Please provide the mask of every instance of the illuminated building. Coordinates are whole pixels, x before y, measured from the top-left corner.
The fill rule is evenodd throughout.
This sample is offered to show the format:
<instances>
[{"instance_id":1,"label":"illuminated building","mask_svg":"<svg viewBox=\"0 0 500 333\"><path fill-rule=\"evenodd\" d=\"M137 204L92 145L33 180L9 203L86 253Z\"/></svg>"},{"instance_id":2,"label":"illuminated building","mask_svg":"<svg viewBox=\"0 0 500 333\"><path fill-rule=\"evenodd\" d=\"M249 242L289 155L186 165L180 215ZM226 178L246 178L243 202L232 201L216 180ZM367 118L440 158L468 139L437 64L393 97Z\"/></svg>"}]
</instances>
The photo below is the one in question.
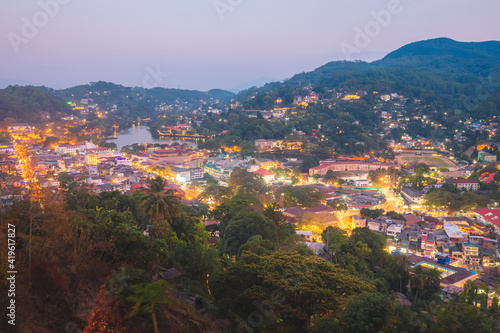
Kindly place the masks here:
<instances>
[{"instance_id":1,"label":"illuminated building","mask_svg":"<svg viewBox=\"0 0 500 333\"><path fill-rule=\"evenodd\" d=\"M97 165L99 163L99 159L97 154L87 154L86 159L86 163L89 165Z\"/></svg>"}]
</instances>

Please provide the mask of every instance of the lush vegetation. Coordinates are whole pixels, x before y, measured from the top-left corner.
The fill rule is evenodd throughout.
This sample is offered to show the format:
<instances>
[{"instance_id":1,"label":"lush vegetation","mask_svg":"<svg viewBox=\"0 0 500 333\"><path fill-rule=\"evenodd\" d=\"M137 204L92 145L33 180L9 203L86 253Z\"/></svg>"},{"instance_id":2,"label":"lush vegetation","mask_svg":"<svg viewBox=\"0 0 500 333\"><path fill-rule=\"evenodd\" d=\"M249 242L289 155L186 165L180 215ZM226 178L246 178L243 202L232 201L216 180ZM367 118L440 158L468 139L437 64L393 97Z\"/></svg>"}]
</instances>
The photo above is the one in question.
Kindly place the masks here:
<instances>
[{"instance_id":1,"label":"lush vegetation","mask_svg":"<svg viewBox=\"0 0 500 333\"><path fill-rule=\"evenodd\" d=\"M220 196L210 212L198 207L185 206L170 192L164 190L166 184L161 178L151 179L148 186L130 195L107 191L96 195L81 187L67 174L60 174L61 186L66 189L58 194L43 192L38 201L17 201L4 215L5 222L15 225L17 232L17 266L20 278L17 291L19 318L23 318L22 328L50 332L69 327L87 332L211 332L234 331L339 332L444 332L453 326L456 331L494 332L500 316L497 297L488 308L483 291L486 286L468 282L462 296L444 300L440 297L439 272L416 269L410 275L407 257L391 255L385 251L386 237L365 228L353 230L350 235L338 228L327 227L321 235L326 249L321 259L302 243L303 239L295 235L295 227L286 222L276 203L264 205L260 199L268 201L260 180L240 169L230 183L235 190ZM176 281L177 287L157 277L163 268L177 268L181 275ZM183 295L202 296L205 310L200 312ZM204 230L199 217L207 215L221 222ZM304 201L312 193L289 193ZM365 210L363 214L372 219L381 212ZM208 179L210 187L221 187L212 179ZM7 263L5 253L1 251L2 263ZM2 289L7 286L3 275ZM334 204L342 209L342 201ZM0 306L7 306L3 297ZM392 218L400 218L396 212Z\"/></svg>"},{"instance_id":2,"label":"lush vegetation","mask_svg":"<svg viewBox=\"0 0 500 333\"><path fill-rule=\"evenodd\" d=\"M72 113L71 108L67 105L65 101L57 97L41 88L29 86L24 87L16 86L10 86L4 89L0 89L0 121L5 121L7 117L7 122L26 122L31 124L35 124L57 120L64 116ZM10 125L5 123L5 126Z\"/></svg>"},{"instance_id":3,"label":"lush vegetation","mask_svg":"<svg viewBox=\"0 0 500 333\"><path fill-rule=\"evenodd\" d=\"M440 38L409 44L391 53L381 60L370 63L341 61L328 63L311 72L298 74L283 83L276 82L240 93L240 97L245 101L250 96L257 96L268 93L272 96L278 90L278 97L286 96L287 87L297 87L309 84L313 86L315 91L322 92L325 88L349 91L384 92L397 92L407 97L421 99L424 105L431 105L442 113L449 111L452 115L456 109L462 110L472 117L489 117L499 108L495 95L500 88L500 61L499 56L500 42L463 43L444 38ZM254 100L262 102L253 106L257 108L266 108L266 99L264 96Z\"/></svg>"}]
</instances>

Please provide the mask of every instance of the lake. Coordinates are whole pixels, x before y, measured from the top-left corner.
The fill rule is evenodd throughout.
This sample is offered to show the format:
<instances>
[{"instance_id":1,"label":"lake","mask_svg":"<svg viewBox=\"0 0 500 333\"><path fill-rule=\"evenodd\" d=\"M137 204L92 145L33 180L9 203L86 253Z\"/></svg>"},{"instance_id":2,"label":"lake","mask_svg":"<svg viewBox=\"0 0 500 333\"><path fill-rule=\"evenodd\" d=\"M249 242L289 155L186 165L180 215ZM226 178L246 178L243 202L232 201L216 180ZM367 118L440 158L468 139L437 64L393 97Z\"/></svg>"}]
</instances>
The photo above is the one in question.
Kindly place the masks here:
<instances>
[{"instance_id":1,"label":"lake","mask_svg":"<svg viewBox=\"0 0 500 333\"><path fill-rule=\"evenodd\" d=\"M154 143L171 144L175 142L181 143L186 143L195 149L197 147L197 143L191 140L173 139L163 139L159 138L157 139L153 138L151 134L149 129L145 126L137 126L121 131L117 132L117 138L113 140L108 141L116 143L119 152L124 146L131 145L135 143L140 144L148 143L149 144Z\"/></svg>"}]
</instances>

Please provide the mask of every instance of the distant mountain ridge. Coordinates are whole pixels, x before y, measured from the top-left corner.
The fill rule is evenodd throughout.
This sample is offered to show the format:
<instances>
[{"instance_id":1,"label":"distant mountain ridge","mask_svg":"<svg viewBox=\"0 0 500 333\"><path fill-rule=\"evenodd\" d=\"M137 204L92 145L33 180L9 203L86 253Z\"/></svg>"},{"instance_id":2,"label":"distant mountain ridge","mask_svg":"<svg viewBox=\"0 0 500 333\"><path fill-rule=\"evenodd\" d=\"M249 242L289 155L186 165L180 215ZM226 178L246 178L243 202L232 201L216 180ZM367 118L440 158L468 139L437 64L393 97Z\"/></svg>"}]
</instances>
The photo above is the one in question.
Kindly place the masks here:
<instances>
[{"instance_id":1,"label":"distant mountain ridge","mask_svg":"<svg viewBox=\"0 0 500 333\"><path fill-rule=\"evenodd\" d=\"M124 98L128 99L127 94L134 93L143 95L168 104L174 103L178 100L190 103L195 103L201 101L207 101L211 99L220 100L225 100L235 95L231 92L220 89L213 89L205 92L194 90L175 89L158 87L148 89L140 87L128 87L109 82L99 81L85 85L81 85L65 89L55 90L50 89L55 95L67 98L71 97L80 98L94 98L101 99L98 95L90 97L92 93L104 93L109 97L108 100L113 99L119 100Z\"/></svg>"},{"instance_id":2,"label":"distant mountain ridge","mask_svg":"<svg viewBox=\"0 0 500 333\"><path fill-rule=\"evenodd\" d=\"M116 106L122 119L130 122L139 117L153 117L157 115L156 107L163 104L168 105L177 104L181 107L197 108L205 103L214 104L218 101L223 102L229 101L235 93L220 89L214 89L204 92L193 90L168 89L159 87L148 89L137 87L127 87L114 83L99 81L64 89L56 90L45 87L21 86L10 86L4 89L0 89L0 122L7 118L12 118L20 122L27 122L31 124L35 124L49 120L54 121L65 115L72 114L72 110L67 102L79 102L83 99L91 100L89 104L96 104L102 109L110 110Z\"/></svg>"},{"instance_id":3,"label":"distant mountain ridge","mask_svg":"<svg viewBox=\"0 0 500 333\"><path fill-rule=\"evenodd\" d=\"M487 71L496 70L500 70L500 41L474 42L459 42L446 38L439 38L430 40L417 42L406 45L397 50L390 53L381 60L374 62L375 65L379 64L385 67L391 66L412 67L428 67L453 71L460 69L465 70L476 75L488 75Z\"/></svg>"},{"instance_id":4,"label":"distant mountain ridge","mask_svg":"<svg viewBox=\"0 0 500 333\"><path fill-rule=\"evenodd\" d=\"M330 62L310 72L299 73L282 82L271 82L259 87L250 88L237 94L221 89L213 89L206 92L182 89L127 87L113 83L101 81L59 90L47 88L12 86L0 90L0 121L7 117L15 118L19 121L38 121L47 115L51 117L71 112L66 102L90 98L102 107L110 107L117 105L130 120L138 116L150 117L155 115L155 107L161 104L177 104L183 107L196 108L204 104L219 101L221 105L227 105L232 98L244 102L263 94L255 101L261 100L269 105L269 98L264 98L267 93L274 92L273 97L285 97L285 101L294 101L290 88L309 85L318 90L330 89L354 92L396 92L408 97L414 97L441 110L462 110L472 116L485 117L500 113L500 41L472 42L460 42L447 38L437 38L408 44L388 54L383 58L374 62L352 61L338 61ZM259 108L259 103L254 103L255 108Z\"/></svg>"},{"instance_id":5,"label":"distant mountain ridge","mask_svg":"<svg viewBox=\"0 0 500 333\"><path fill-rule=\"evenodd\" d=\"M500 91L500 41L474 42L460 42L445 38L438 38L408 44L390 53L381 59L370 63L361 61L336 61L328 63L310 72L300 73L283 82L272 82L261 87L247 90L238 94L237 98L241 101L285 87L294 87L310 85L319 89L323 88L356 91L398 92L408 97L415 97L437 105L445 109L459 109L474 112L484 104L489 105L495 94ZM500 111L497 103L490 111L482 110L482 113Z\"/></svg>"},{"instance_id":6,"label":"distant mountain ridge","mask_svg":"<svg viewBox=\"0 0 500 333\"><path fill-rule=\"evenodd\" d=\"M311 72L298 74L292 77L287 83L295 84L300 80L306 80L301 82L302 84L315 83L310 77L312 76L322 79L324 75L328 75L335 71L346 72L404 68L411 69L436 69L451 72L455 72L468 73L479 76L481 75L485 76L494 72L496 73L500 71L500 41L478 42L459 42L446 38L439 38L429 40L416 42L406 45L390 53L381 59L370 63L359 61L337 61L328 63Z\"/></svg>"}]
</instances>

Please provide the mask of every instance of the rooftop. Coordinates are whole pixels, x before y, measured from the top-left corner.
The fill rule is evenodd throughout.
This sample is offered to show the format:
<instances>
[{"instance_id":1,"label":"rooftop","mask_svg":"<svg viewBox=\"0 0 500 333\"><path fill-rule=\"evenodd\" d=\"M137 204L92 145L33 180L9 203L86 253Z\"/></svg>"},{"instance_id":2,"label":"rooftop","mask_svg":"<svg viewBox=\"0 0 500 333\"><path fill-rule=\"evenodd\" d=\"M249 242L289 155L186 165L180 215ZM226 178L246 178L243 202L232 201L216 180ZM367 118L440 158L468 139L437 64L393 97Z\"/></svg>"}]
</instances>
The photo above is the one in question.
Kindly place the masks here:
<instances>
[{"instance_id":1,"label":"rooftop","mask_svg":"<svg viewBox=\"0 0 500 333\"><path fill-rule=\"evenodd\" d=\"M408 260L413 264L410 269L415 267L420 266L425 269L434 269L438 270L441 274L441 285L449 286L465 280L471 277L473 273L463 268L449 265L445 264L443 265L438 263L432 259L409 254L407 256Z\"/></svg>"},{"instance_id":2,"label":"rooftop","mask_svg":"<svg viewBox=\"0 0 500 333\"><path fill-rule=\"evenodd\" d=\"M478 184L478 182L474 179L454 179L452 182L456 184Z\"/></svg>"},{"instance_id":3,"label":"rooftop","mask_svg":"<svg viewBox=\"0 0 500 333\"><path fill-rule=\"evenodd\" d=\"M262 176L272 176L275 174L265 169L259 168L261 169L259 169L253 173L258 174Z\"/></svg>"},{"instance_id":4,"label":"rooftop","mask_svg":"<svg viewBox=\"0 0 500 333\"><path fill-rule=\"evenodd\" d=\"M478 209L474 211L477 214L484 218L484 219L498 227L500 227L500 209L495 209L481 208L483 209Z\"/></svg>"}]
</instances>

